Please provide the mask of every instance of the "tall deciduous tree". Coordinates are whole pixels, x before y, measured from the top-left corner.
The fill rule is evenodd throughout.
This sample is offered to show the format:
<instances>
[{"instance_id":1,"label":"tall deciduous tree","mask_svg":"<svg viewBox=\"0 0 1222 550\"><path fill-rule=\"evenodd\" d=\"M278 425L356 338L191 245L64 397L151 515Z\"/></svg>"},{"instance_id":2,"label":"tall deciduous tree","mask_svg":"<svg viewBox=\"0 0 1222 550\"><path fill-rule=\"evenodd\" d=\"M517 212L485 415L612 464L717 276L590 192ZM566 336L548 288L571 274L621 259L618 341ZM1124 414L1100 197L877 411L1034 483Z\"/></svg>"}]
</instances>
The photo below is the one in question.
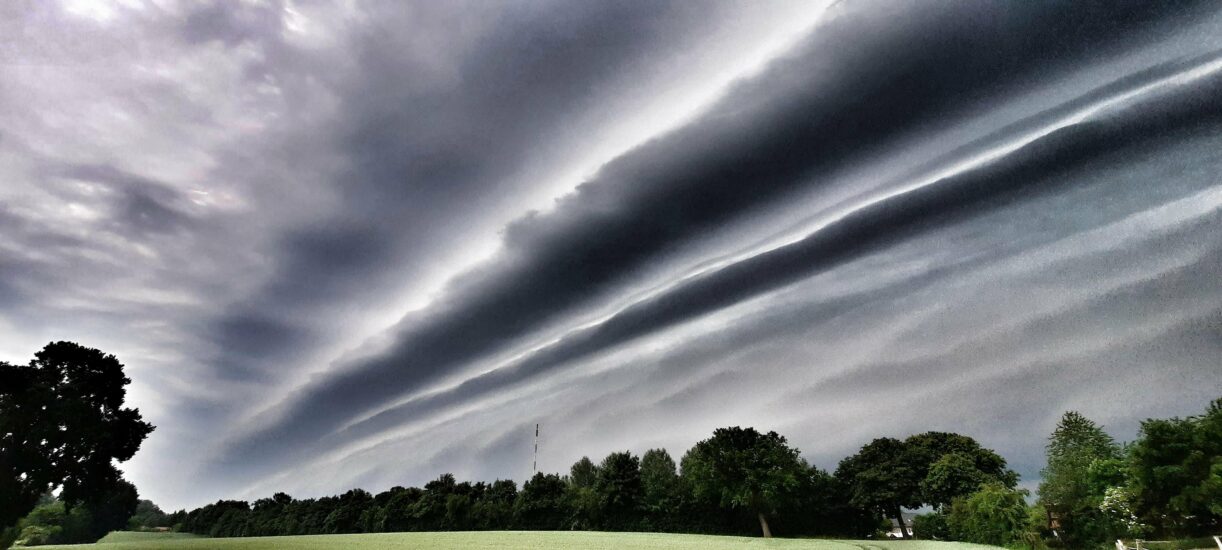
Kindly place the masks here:
<instances>
[{"instance_id":1,"label":"tall deciduous tree","mask_svg":"<svg viewBox=\"0 0 1222 550\"><path fill-rule=\"evenodd\" d=\"M600 518L603 528L619 530L639 529L640 508L643 492L639 459L627 451L610 453L600 464L595 490L599 497L601 511Z\"/></svg>"},{"instance_id":2,"label":"tall deciduous tree","mask_svg":"<svg viewBox=\"0 0 1222 550\"><path fill-rule=\"evenodd\" d=\"M697 497L708 498L725 507L746 507L758 517L763 537L772 537L767 517L791 501L807 471L807 464L799 457L799 450L789 446L784 437L774 432L762 434L752 428L729 427L715 430L713 437L697 443L682 459L682 475L689 479Z\"/></svg>"},{"instance_id":3,"label":"tall deciduous tree","mask_svg":"<svg viewBox=\"0 0 1222 550\"><path fill-rule=\"evenodd\" d=\"M124 407L125 387L131 381L123 374L123 366L114 356L70 342L54 342L43 348L27 366L0 363L0 526L12 525L34 507L41 495L57 487L63 487L60 496L68 505L89 502L91 495L108 494L120 483L120 474L112 462L129 460L154 427L143 421L138 410Z\"/></svg>"},{"instance_id":4,"label":"tall deciduous tree","mask_svg":"<svg viewBox=\"0 0 1222 550\"><path fill-rule=\"evenodd\" d=\"M1140 436L1132 447L1130 459L1131 490L1135 495L1137 512L1146 522L1159 527L1168 535L1187 536L1214 534L1222 530L1222 398L1212 402L1204 415L1185 418L1151 419L1142 422Z\"/></svg>"},{"instance_id":5,"label":"tall deciduous tree","mask_svg":"<svg viewBox=\"0 0 1222 550\"><path fill-rule=\"evenodd\" d=\"M972 494L984 483L995 483L1012 488L1017 482L1017 474L1007 468L1005 460L993 451L983 447L971 437L949 432L927 432L911 436L903 441L890 438L877 439L866 445L855 455L841 462L836 474L850 487L851 501L854 505L872 510L903 524L902 509L931 505L940 509L947 507L955 498ZM908 529L901 529L902 537L909 538Z\"/></svg>"},{"instance_id":6,"label":"tall deciduous tree","mask_svg":"<svg viewBox=\"0 0 1222 550\"><path fill-rule=\"evenodd\" d=\"M587 457L583 456L581 459L574 463L570 469L569 481L575 486L581 488L592 488L596 482L598 477L598 467Z\"/></svg>"},{"instance_id":7,"label":"tall deciduous tree","mask_svg":"<svg viewBox=\"0 0 1222 550\"><path fill-rule=\"evenodd\" d=\"M665 449L650 449L642 455L640 468L644 495L644 502L647 508L656 511L664 511L674 505L677 499L678 483L677 465Z\"/></svg>"},{"instance_id":8,"label":"tall deciduous tree","mask_svg":"<svg viewBox=\"0 0 1222 550\"><path fill-rule=\"evenodd\" d=\"M922 504L920 483L925 475L910 457L904 442L891 438L878 438L867 444L856 454L841 461L835 475L849 486L850 501L853 505L870 510L897 521L903 526L902 508L917 508ZM904 539L910 536L906 529L901 529Z\"/></svg>"},{"instance_id":9,"label":"tall deciduous tree","mask_svg":"<svg viewBox=\"0 0 1222 550\"><path fill-rule=\"evenodd\" d=\"M1097 532L1105 523L1099 506L1103 495L1092 491L1089 474L1092 464L1100 461L1120 458L1120 448L1102 428L1081 414L1070 410L1064 414L1050 437L1047 447L1047 465L1041 473L1043 480L1039 487L1039 501L1059 525L1058 531L1068 544L1079 544L1100 538L1101 534Z\"/></svg>"},{"instance_id":10,"label":"tall deciduous tree","mask_svg":"<svg viewBox=\"0 0 1222 550\"><path fill-rule=\"evenodd\" d=\"M998 482L988 482L977 491L966 497L957 498L951 508L947 520L951 536L956 540L999 546L1011 545L1024 539L1028 514L1025 498L1028 492L1008 487Z\"/></svg>"}]
</instances>

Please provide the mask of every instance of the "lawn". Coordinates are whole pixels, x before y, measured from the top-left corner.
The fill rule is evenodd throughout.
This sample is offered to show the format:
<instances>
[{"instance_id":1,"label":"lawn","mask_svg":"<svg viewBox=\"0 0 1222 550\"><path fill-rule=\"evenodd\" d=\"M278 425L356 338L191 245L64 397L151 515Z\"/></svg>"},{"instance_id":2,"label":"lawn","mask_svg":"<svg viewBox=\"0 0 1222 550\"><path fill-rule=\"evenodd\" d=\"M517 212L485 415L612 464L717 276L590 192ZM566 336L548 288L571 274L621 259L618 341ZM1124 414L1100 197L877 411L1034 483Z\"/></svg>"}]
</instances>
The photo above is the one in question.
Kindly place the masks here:
<instances>
[{"instance_id":1,"label":"lawn","mask_svg":"<svg viewBox=\"0 0 1222 550\"><path fill-rule=\"evenodd\" d=\"M643 533L573 532L447 532L233 538L220 539L200 538L173 533L117 533L110 534L96 545L60 546L45 546L40 548L127 550L147 549L190 550L266 550L351 548L369 550L416 549L491 549L524 550L542 548L558 548L580 550L698 549L703 550L734 549L839 550L997 550L988 546L928 541L841 541L814 539L780 539L764 540L759 538Z\"/></svg>"}]
</instances>

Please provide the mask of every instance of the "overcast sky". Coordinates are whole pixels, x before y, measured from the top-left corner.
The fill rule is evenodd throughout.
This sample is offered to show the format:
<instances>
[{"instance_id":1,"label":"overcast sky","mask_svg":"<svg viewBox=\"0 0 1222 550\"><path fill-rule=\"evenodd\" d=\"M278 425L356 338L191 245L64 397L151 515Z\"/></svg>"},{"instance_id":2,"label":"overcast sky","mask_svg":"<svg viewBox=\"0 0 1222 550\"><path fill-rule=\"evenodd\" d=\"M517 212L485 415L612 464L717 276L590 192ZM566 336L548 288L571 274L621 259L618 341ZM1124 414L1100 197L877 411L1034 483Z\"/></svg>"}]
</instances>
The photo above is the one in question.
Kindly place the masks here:
<instances>
[{"instance_id":1,"label":"overcast sky","mask_svg":"<svg viewBox=\"0 0 1222 550\"><path fill-rule=\"evenodd\" d=\"M118 355L133 381L127 398L158 428L124 469L143 495L168 509L285 491L298 497L421 484L446 471L466 480L529 477L534 423L542 423L539 468L561 472L583 455L664 447L677 457L718 426L743 425L782 432L813 463L829 469L870 439L936 429L966 433L1004 455L1029 487L1038 477L1046 435L1064 410L1081 410L1122 440L1133 438L1141 418L1199 413L1222 386L1222 14L1217 3L1079 2L516 2L21 0L0 3L0 360L24 362L51 340L71 340Z\"/></svg>"}]
</instances>

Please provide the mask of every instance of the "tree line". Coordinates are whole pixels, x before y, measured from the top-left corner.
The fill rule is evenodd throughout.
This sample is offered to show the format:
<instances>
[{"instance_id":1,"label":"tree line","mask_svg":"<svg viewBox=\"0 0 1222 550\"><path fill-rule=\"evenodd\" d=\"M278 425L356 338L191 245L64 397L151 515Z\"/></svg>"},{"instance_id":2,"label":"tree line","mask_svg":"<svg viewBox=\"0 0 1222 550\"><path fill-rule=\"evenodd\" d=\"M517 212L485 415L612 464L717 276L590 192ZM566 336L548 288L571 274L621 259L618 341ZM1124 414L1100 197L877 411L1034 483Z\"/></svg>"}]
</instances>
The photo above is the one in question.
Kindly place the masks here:
<instances>
[{"instance_id":1,"label":"tree line","mask_svg":"<svg viewBox=\"0 0 1222 550\"><path fill-rule=\"evenodd\" d=\"M446 473L421 487L394 487L375 495L360 489L324 498L296 499L282 492L255 501L223 500L192 510L166 514L149 501L140 501L134 487L122 479L112 462L128 459L152 429L135 410L122 408L126 379L116 358L66 341L49 344L25 367L0 362L0 527L0 549L15 541L27 545L93 541L111 529L163 527L215 537L461 530L600 530L864 538L880 536L895 522L903 525L905 510L926 510L902 536L1011 546L1087 548L1108 546L1115 538L1187 538L1222 532L1222 399L1214 400L1201 416L1144 420L1136 441L1120 445L1091 420L1076 412L1065 413L1049 438L1037 499L1017 487L1019 477L1000 455L961 433L927 432L900 439L884 437L872 440L830 472L808 464L784 436L747 427L723 427L685 452L677 463L665 449L652 449L639 456L627 451L611 453L597 463L584 456L563 473L537 473L520 486L512 480L460 481Z\"/></svg>"},{"instance_id":2,"label":"tree line","mask_svg":"<svg viewBox=\"0 0 1222 550\"><path fill-rule=\"evenodd\" d=\"M902 536L1009 546L1086 548L1107 547L1117 538L1183 539L1222 532L1222 402L1219 398L1197 417L1144 420L1137 440L1120 446L1098 425L1077 412L1066 412L1048 439L1046 467L1035 499L1017 486L1019 477L1000 455L962 434L929 431L902 439L876 438L829 472L807 464L781 434L737 427L719 429L674 461L665 449L651 449L640 456L616 451L597 463L583 457L564 474L537 473L519 488L513 481L459 482L448 473L421 487L396 487L375 495L358 488L338 496L299 500L282 493L253 502L223 501L168 516L180 530L218 537L305 534L503 529L640 531L861 538L882 536L895 523L903 523L903 510L928 509L912 521L914 534L901 529Z\"/></svg>"}]
</instances>

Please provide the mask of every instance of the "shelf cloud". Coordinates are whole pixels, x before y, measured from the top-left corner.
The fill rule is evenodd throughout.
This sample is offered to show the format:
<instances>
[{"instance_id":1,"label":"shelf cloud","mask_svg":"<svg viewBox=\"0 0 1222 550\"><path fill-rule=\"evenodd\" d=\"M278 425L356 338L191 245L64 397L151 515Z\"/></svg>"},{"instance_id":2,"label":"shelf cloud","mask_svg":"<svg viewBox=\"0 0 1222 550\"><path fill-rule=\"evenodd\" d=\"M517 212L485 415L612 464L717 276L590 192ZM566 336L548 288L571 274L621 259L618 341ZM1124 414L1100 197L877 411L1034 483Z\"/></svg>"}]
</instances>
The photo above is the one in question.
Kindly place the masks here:
<instances>
[{"instance_id":1,"label":"shelf cloud","mask_svg":"<svg viewBox=\"0 0 1222 550\"><path fill-rule=\"evenodd\" d=\"M1189 413L1214 396L1222 329L1222 191L1217 176L1222 159L1222 13L1212 3L932 4L780 2L766 5L641 3L284 2L231 5L21 3L0 9L0 31L19 38L0 57L0 256L0 359L20 361L50 339L72 339L119 355L134 381L131 399L159 428L126 469L143 493L172 508L284 490L301 497L421 483L442 472L487 479L526 476L533 424L542 423L541 467L561 471L584 453L666 446L675 455L722 425L750 425L784 432L814 463L828 467L872 437L941 429L964 432L1001 452L1028 481L1038 477L1043 439L1064 409L1082 410L1124 440L1144 417Z\"/></svg>"}]
</instances>

